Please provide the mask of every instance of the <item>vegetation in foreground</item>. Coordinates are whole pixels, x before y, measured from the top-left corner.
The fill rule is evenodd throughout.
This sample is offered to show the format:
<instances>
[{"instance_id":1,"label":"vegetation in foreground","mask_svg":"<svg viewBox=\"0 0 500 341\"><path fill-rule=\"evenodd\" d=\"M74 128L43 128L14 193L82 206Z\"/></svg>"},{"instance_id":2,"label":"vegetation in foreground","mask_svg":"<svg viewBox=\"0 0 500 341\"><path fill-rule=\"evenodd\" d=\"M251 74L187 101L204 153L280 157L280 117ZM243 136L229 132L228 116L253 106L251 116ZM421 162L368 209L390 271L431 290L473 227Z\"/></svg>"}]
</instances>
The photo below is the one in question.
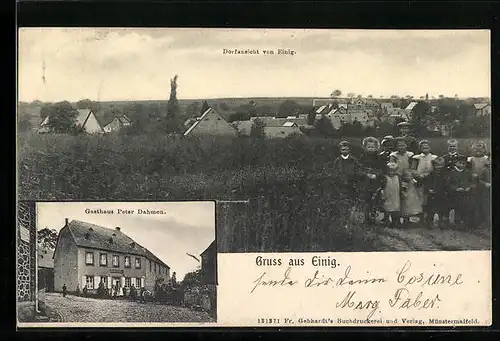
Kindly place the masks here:
<instances>
[{"instance_id":1,"label":"vegetation in foreground","mask_svg":"<svg viewBox=\"0 0 500 341\"><path fill-rule=\"evenodd\" d=\"M100 136L81 135L77 136L52 134L42 135L19 135L18 153L19 196L21 200L240 200L252 199L241 213L245 220L238 233L232 234L231 238L243 237L243 249L264 250L269 249L287 251L300 250L305 244L317 249L342 251L370 249L369 242L345 229L349 210L349 204L339 199L331 168L332 163L338 155L338 140L329 138L305 138L277 140L238 138L181 139L173 136L157 135L130 136L117 134ZM446 151L446 138L431 138L434 153L441 154ZM462 153L470 154L472 139L458 139ZM361 139L353 140L353 155L360 155Z\"/></svg>"}]
</instances>

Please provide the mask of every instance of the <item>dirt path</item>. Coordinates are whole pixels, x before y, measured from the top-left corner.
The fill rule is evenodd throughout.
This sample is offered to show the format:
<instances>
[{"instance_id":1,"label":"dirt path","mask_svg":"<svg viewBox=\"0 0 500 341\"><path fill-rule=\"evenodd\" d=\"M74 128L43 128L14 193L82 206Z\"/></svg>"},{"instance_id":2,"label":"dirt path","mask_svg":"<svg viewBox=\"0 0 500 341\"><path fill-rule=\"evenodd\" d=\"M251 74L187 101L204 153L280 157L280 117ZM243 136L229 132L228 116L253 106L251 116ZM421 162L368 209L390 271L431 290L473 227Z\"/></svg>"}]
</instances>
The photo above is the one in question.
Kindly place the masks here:
<instances>
[{"instance_id":1,"label":"dirt path","mask_svg":"<svg viewBox=\"0 0 500 341\"><path fill-rule=\"evenodd\" d=\"M45 297L45 302L47 309L51 314L58 317L59 322L89 322L93 323L128 322L214 322L213 318L206 312L196 311L187 308L153 303L146 303L146 304L124 300L117 300L86 298L69 295L64 297L59 293L47 293Z\"/></svg>"},{"instance_id":2,"label":"dirt path","mask_svg":"<svg viewBox=\"0 0 500 341\"><path fill-rule=\"evenodd\" d=\"M423 251L484 250L491 249L491 239L488 232L484 230L473 231L473 232L462 231L452 228L433 228L416 227L412 228L401 228L397 229L389 228L383 228L376 231L369 232L365 239L373 243L376 249L380 251Z\"/></svg>"}]
</instances>

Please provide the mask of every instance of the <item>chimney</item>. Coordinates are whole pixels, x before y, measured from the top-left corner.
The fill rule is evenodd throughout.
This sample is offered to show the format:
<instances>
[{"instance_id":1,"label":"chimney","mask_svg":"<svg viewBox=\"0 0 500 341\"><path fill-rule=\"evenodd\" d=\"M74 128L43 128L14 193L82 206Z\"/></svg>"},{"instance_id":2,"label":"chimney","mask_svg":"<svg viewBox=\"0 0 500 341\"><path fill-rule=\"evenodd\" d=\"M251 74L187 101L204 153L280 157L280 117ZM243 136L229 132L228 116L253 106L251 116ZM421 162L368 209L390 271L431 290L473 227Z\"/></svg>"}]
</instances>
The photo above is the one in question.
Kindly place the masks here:
<instances>
[{"instance_id":1,"label":"chimney","mask_svg":"<svg viewBox=\"0 0 500 341\"><path fill-rule=\"evenodd\" d=\"M67 218L65 218L65 226L68 226L69 222L69 219Z\"/></svg>"},{"instance_id":2,"label":"chimney","mask_svg":"<svg viewBox=\"0 0 500 341\"><path fill-rule=\"evenodd\" d=\"M120 231L122 229L119 227L115 227L116 232L117 231Z\"/></svg>"}]
</instances>

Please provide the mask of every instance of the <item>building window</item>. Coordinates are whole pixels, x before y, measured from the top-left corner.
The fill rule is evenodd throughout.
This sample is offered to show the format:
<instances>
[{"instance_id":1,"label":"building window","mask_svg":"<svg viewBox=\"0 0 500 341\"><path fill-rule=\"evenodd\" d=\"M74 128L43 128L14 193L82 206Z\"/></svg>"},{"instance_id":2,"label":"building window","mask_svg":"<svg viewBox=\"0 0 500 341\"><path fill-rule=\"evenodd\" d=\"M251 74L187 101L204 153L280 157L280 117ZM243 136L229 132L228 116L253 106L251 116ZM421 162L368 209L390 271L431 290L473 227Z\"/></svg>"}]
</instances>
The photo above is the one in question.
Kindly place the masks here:
<instances>
[{"instance_id":1,"label":"building window","mask_svg":"<svg viewBox=\"0 0 500 341\"><path fill-rule=\"evenodd\" d=\"M152 270L152 263L150 259L149 261L149 268L151 272Z\"/></svg>"},{"instance_id":2,"label":"building window","mask_svg":"<svg viewBox=\"0 0 500 341\"><path fill-rule=\"evenodd\" d=\"M100 266L107 266L107 254L103 253L101 253L100 256Z\"/></svg>"},{"instance_id":3,"label":"building window","mask_svg":"<svg viewBox=\"0 0 500 341\"><path fill-rule=\"evenodd\" d=\"M154 267L154 271L156 274L157 270L157 266L155 262Z\"/></svg>"},{"instance_id":4,"label":"building window","mask_svg":"<svg viewBox=\"0 0 500 341\"><path fill-rule=\"evenodd\" d=\"M136 288L140 288L142 287L141 284L141 278L136 278Z\"/></svg>"},{"instance_id":5,"label":"building window","mask_svg":"<svg viewBox=\"0 0 500 341\"><path fill-rule=\"evenodd\" d=\"M130 256L125 256L124 260L124 264L125 268L129 268L131 267L130 260Z\"/></svg>"},{"instance_id":6,"label":"building window","mask_svg":"<svg viewBox=\"0 0 500 341\"><path fill-rule=\"evenodd\" d=\"M141 258L136 257L135 260L135 267L136 269L140 269L141 267Z\"/></svg>"},{"instance_id":7,"label":"building window","mask_svg":"<svg viewBox=\"0 0 500 341\"><path fill-rule=\"evenodd\" d=\"M94 256L93 252L86 252L86 257L85 264L88 265L94 265Z\"/></svg>"},{"instance_id":8,"label":"building window","mask_svg":"<svg viewBox=\"0 0 500 341\"><path fill-rule=\"evenodd\" d=\"M125 280L125 286L126 288L130 288L131 284L131 279L130 277L126 277Z\"/></svg>"},{"instance_id":9,"label":"building window","mask_svg":"<svg viewBox=\"0 0 500 341\"><path fill-rule=\"evenodd\" d=\"M94 277L92 276L86 276L86 283L87 289L94 289Z\"/></svg>"},{"instance_id":10,"label":"building window","mask_svg":"<svg viewBox=\"0 0 500 341\"><path fill-rule=\"evenodd\" d=\"M103 283L104 288L107 288L108 287L108 283L107 278L106 276L101 276L100 278L100 282Z\"/></svg>"},{"instance_id":11,"label":"building window","mask_svg":"<svg viewBox=\"0 0 500 341\"><path fill-rule=\"evenodd\" d=\"M117 255L113 255L112 261L113 265L113 267L119 267L119 256Z\"/></svg>"}]
</instances>

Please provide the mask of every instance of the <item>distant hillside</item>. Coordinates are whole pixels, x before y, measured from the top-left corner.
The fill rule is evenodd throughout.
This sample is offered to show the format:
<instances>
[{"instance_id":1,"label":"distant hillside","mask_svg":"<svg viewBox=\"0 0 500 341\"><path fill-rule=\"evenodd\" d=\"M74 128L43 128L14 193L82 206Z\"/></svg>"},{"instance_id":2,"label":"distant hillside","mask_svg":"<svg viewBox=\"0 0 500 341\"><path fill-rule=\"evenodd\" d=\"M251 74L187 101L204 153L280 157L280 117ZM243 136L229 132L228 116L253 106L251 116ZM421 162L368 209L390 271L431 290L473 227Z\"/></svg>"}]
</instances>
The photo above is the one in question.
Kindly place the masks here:
<instances>
[{"instance_id":1,"label":"distant hillside","mask_svg":"<svg viewBox=\"0 0 500 341\"><path fill-rule=\"evenodd\" d=\"M297 103L303 112L308 112L312 107L316 99L316 106L326 103L332 100L328 97L250 97L248 98L221 98L199 99L180 99L179 104L182 118L185 119L191 117L200 115L203 102L207 101L208 105L219 111L224 118L229 119L232 114L239 113L249 113L253 116L275 116L278 112L280 105L287 100L291 100ZM161 116L166 113L168 100L137 100L135 101L103 101L99 103L102 111L98 116L105 117L109 117L110 112L126 113L133 120L137 120L146 115ZM38 101L29 103L21 101L18 105L18 115L21 116L25 115L29 117L30 124L35 127L41 123L40 110L44 104ZM372 98L379 102L393 102L394 104L406 106L409 101L418 101L418 99L406 99ZM478 98L471 98L466 100L471 103L490 102L490 99ZM347 102L349 98L337 98L339 102ZM431 99L431 105L435 105L439 99Z\"/></svg>"}]
</instances>

